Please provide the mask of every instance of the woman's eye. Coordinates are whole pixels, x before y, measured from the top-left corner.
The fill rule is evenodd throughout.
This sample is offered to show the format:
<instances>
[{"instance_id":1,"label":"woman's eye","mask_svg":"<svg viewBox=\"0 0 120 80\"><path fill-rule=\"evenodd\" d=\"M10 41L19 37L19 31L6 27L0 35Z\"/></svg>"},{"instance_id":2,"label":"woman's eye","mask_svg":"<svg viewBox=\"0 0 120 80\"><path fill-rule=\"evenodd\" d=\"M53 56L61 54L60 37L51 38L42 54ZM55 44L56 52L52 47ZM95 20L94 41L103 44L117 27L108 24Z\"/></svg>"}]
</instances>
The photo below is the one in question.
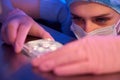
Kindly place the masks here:
<instances>
[{"instance_id":1,"label":"woman's eye","mask_svg":"<svg viewBox=\"0 0 120 80\"><path fill-rule=\"evenodd\" d=\"M78 17L72 17L73 20L77 20L78 21L82 20L82 18Z\"/></svg>"},{"instance_id":2,"label":"woman's eye","mask_svg":"<svg viewBox=\"0 0 120 80\"><path fill-rule=\"evenodd\" d=\"M79 24L84 24L85 22L83 18L75 16L73 16L72 19L73 21Z\"/></svg>"},{"instance_id":3,"label":"woman's eye","mask_svg":"<svg viewBox=\"0 0 120 80\"><path fill-rule=\"evenodd\" d=\"M109 21L111 19L109 18L97 18L96 17L95 22L100 23L105 23Z\"/></svg>"}]
</instances>

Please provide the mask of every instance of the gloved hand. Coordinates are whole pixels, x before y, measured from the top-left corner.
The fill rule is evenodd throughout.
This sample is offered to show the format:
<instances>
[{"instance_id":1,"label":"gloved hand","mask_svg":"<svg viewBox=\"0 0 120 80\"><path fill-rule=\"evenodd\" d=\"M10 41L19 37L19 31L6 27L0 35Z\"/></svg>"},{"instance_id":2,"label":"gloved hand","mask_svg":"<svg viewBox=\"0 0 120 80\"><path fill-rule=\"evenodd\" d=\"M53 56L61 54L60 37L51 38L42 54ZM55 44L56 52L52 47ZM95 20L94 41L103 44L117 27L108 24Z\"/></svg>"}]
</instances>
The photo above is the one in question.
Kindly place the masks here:
<instances>
[{"instance_id":1,"label":"gloved hand","mask_svg":"<svg viewBox=\"0 0 120 80\"><path fill-rule=\"evenodd\" d=\"M37 58L32 61L32 65L37 68L41 71L46 72L53 71L56 75L63 76L77 75L84 74L102 74L118 72L120 71L120 37L118 36L92 36L90 37L86 37L82 39L74 41L74 42L69 43L65 45L59 49L55 51L47 53L48 54L43 55L38 58Z\"/></svg>"},{"instance_id":2,"label":"gloved hand","mask_svg":"<svg viewBox=\"0 0 120 80\"><path fill-rule=\"evenodd\" d=\"M15 47L15 52L19 53L20 52L22 48L27 35L30 35L42 38L48 38L53 39L51 35L46 31L38 24L30 17L22 11L18 9L14 9L12 12L8 13L8 16L7 14L2 24L2 27L1 32L3 41L8 44L13 45L14 49Z\"/></svg>"}]
</instances>

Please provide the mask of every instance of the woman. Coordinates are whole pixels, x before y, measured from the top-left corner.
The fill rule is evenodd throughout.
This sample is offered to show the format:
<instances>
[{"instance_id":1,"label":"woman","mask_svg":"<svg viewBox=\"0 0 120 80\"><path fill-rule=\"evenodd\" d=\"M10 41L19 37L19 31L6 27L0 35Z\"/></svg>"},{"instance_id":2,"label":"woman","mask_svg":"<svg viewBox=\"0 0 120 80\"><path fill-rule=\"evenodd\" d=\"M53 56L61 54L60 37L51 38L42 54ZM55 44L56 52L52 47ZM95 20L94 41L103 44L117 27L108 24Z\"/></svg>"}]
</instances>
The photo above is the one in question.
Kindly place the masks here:
<instances>
[{"instance_id":1,"label":"woman","mask_svg":"<svg viewBox=\"0 0 120 80\"><path fill-rule=\"evenodd\" d=\"M120 1L118 0L66 0L70 8L72 16L73 22L73 23L71 26L71 30L73 31L77 38L79 38L79 39L73 42L69 43L65 45L61 48L57 50L41 56L40 58L34 59L32 63L34 67L36 67L41 71L46 72L53 71L56 75L61 76L79 75L82 74L106 74L111 73L120 72L120 57L119 59L120 53L120 37L115 35L118 35L119 31L119 25L118 27L120 16ZM93 35L95 36L90 36Z\"/></svg>"},{"instance_id":2,"label":"woman","mask_svg":"<svg viewBox=\"0 0 120 80\"><path fill-rule=\"evenodd\" d=\"M120 15L119 12L120 14L119 8L117 3L115 3L115 0L111 0L111 3L107 1L96 0L92 1L90 2L92 3L86 2L78 2L81 0L75 0L76 2L72 1L74 2L74 4L70 4L73 2L68 1L70 6L73 22L72 26L71 27L72 30L76 36L76 37L80 38L85 36L86 35L109 35L113 34L113 35L117 34L116 31L114 31L117 26L118 25L114 25L119 21L120 17ZM98 2L96 5L95 2ZM102 4L99 4L100 3Z\"/></svg>"}]
</instances>

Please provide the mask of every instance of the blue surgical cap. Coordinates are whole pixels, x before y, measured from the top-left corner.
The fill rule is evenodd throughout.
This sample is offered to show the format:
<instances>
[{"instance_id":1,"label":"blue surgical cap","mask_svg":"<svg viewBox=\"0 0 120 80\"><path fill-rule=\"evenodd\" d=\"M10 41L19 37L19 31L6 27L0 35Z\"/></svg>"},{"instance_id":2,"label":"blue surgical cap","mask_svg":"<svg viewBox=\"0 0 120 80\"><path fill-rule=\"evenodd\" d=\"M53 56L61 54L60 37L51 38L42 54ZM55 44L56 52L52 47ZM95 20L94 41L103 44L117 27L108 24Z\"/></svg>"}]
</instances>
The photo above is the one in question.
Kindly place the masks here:
<instances>
[{"instance_id":1,"label":"blue surgical cap","mask_svg":"<svg viewBox=\"0 0 120 80\"><path fill-rule=\"evenodd\" d=\"M66 0L66 1L69 7L72 3L77 2L82 2L84 1L89 2L93 2L101 4L107 6L111 8L117 12L120 13L120 0Z\"/></svg>"}]
</instances>

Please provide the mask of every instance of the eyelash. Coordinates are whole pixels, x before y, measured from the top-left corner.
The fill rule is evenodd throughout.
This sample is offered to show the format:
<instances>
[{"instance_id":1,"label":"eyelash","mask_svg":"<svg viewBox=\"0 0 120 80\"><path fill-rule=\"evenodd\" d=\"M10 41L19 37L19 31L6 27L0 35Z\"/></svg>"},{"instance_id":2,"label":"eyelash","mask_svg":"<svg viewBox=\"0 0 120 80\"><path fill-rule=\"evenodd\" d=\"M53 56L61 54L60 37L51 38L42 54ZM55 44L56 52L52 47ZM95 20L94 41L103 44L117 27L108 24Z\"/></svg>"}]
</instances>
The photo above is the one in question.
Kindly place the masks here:
<instances>
[{"instance_id":1,"label":"eyelash","mask_svg":"<svg viewBox=\"0 0 120 80\"><path fill-rule=\"evenodd\" d=\"M75 20L79 20L77 21L82 20L83 20L83 19L79 17L73 16L72 19Z\"/></svg>"},{"instance_id":2,"label":"eyelash","mask_svg":"<svg viewBox=\"0 0 120 80\"><path fill-rule=\"evenodd\" d=\"M101 21L102 22L106 22L110 20L112 18L105 17L101 17L103 18L97 18L96 17L95 22L100 22Z\"/></svg>"},{"instance_id":3,"label":"eyelash","mask_svg":"<svg viewBox=\"0 0 120 80\"><path fill-rule=\"evenodd\" d=\"M102 23L109 21L111 18L107 17L99 17L101 18L96 18L92 21L96 22L100 22L100 19ZM80 21L80 20L84 21L85 20L79 17L73 16L72 18L73 20L77 20Z\"/></svg>"}]
</instances>

